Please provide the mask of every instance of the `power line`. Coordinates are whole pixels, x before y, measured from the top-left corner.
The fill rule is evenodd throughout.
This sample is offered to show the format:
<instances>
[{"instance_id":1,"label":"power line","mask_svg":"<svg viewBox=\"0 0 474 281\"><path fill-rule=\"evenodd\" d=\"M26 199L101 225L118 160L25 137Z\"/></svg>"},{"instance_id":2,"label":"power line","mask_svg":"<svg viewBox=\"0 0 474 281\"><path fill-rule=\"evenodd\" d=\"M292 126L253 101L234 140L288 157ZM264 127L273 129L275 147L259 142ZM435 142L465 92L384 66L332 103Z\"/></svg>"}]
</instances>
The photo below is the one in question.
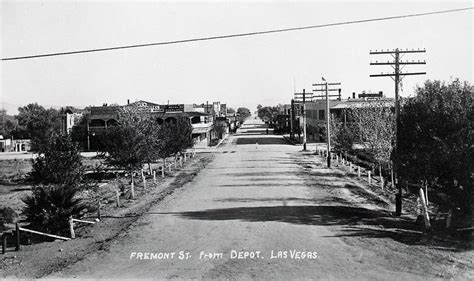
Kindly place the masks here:
<instances>
[{"instance_id":1,"label":"power line","mask_svg":"<svg viewBox=\"0 0 474 281\"><path fill-rule=\"evenodd\" d=\"M412 14L387 17L349 21L341 22L308 26L262 31L215 36L188 39L172 41L158 42L153 43L129 45L113 47L82 50L34 55L2 58L2 61L6 61L28 59L76 54L97 52L144 47L167 45L203 41L241 37L260 35L293 31L319 28L355 24L389 20L423 16L472 10L474 7L454 9L431 12Z\"/></svg>"}]
</instances>

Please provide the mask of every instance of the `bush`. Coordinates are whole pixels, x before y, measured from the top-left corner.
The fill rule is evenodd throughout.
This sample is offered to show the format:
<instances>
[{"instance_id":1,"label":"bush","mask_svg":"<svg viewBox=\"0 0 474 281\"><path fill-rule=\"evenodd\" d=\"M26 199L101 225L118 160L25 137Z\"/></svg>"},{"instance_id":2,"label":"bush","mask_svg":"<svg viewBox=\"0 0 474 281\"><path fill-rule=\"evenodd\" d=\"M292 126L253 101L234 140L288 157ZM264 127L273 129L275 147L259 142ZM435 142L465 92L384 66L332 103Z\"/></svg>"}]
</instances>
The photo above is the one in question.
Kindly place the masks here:
<instances>
[{"instance_id":1,"label":"bush","mask_svg":"<svg viewBox=\"0 0 474 281\"><path fill-rule=\"evenodd\" d=\"M337 129L334 133L333 138L334 149L337 151L344 152L348 152L352 151L353 143L354 145L355 136L351 129L346 126L340 125L339 125Z\"/></svg>"},{"instance_id":2,"label":"bush","mask_svg":"<svg viewBox=\"0 0 474 281\"><path fill-rule=\"evenodd\" d=\"M83 176L84 170L82 164L82 159L78 147L68 135L53 135L48 142L39 153L38 157L32 160L33 169L30 175L34 183L39 184L55 184L64 185L73 188L79 186Z\"/></svg>"},{"instance_id":3,"label":"bush","mask_svg":"<svg viewBox=\"0 0 474 281\"><path fill-rule=\"evenodd\" d=\"M87 205L80 199L76 197L77 190L72 188L68 188L61 186L50 186L48 187L37 187L33 190L33 194L23 199L23 201L26 205L23 210L23 214L26 216L26 220L30 223L30 227L36 230L47 233L66 236L69 232L69 226L68 222L70 215L75 218L79 218L84 214L87 209Z\"/></svg>"},{"instance_id":4,"label":"bush","mask_svg":"<svg viewBox=\"0 0 474 281\"><path fill-rule=\"evenodd\" d=\"M415 184L425 184L434 190L436 195L444 199L439 203L448 208L460 208L461 212L470 221L472 213L471 197L474 151L473 127L474 121L474 87L466 82L462 83L457 79L447 84L440 81L426 81L424 86L416 88L417 96L406 101L400 112L399 125L397 140L397 158L400 178L403 182Z\"/></svg>"}]
</instances>

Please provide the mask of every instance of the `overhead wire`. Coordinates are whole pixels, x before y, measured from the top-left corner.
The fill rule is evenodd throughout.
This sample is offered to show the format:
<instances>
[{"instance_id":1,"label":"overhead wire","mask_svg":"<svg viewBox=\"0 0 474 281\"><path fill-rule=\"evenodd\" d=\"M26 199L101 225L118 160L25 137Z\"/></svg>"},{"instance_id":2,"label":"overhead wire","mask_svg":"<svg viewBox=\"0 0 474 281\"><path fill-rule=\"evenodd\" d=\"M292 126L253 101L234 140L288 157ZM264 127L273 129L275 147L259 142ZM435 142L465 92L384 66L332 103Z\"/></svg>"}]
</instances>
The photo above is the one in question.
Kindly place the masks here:
<instances>
[{"instance_id":1,"label":"overhead wire","mask_svg":"<svg viewBox=\"0 0 474 281\"><path fill-rule=\"evenodd\" d=\"M31 59L47 57L70 55L77 54L99 52L116 50L136 48L167 45L186 43L204 41L242 37L285 32L320 28L364 23L390 20L424 16L449 13L465 11L474 9L474 7L465 7L467 8L462 8L429 12L403 15L384 17L368 19L356 20L340 22L307 26L278 29L252 32L223 35L204 37L170 41L149 43L100 48L52 53L40 54L24 56L10 57L2 58L1 61L7 61Z\"/></svg>"}]
</instances>

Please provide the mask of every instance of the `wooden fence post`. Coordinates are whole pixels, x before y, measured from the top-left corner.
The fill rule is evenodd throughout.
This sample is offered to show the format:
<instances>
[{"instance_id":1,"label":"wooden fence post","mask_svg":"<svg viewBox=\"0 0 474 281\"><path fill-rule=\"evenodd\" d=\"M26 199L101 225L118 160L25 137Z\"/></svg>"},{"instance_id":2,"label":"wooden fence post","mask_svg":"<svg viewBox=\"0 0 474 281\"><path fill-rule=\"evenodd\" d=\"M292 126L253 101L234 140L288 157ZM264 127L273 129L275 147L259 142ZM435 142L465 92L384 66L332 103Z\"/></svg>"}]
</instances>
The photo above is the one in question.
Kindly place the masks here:
<instances>
[{"instance_id":1,"label":"wooden fence post","mask_svg":"<svg viewBox=\"0 0 474 281\"><path fill-rule=\"evenodd\" d=\"M97 215L99 220L101 220L101 203L99 198L98 203L98 210Z\"/></svg>"},{"instance_id":2,"label":"wooden fence post","mask_svg":"<svg viewBox=\"0 0 474 281\"><path fill-rule=\"evenodd\" d=\"M367 171L368 173L368 183L370 186L371 182L371 171Z\"/></svg>"},{"instance_id":3,"label":"wooden fence post","mask_svg":"<svg viewBox=\"0 0 474 281\"><path fill-rule=\"evenodd\" d=\"M71 215L69 218L69 226L71 239L75 239L74 224L73 218Z\"/></svg>"},{"instance_id":4,"label":"wooden fence post","mask_svg":"<svg viewBox=\"0 0 474 281\"><path fill-rule=\"evenodd\" d=\"M7 240L8 232L7 234L6 232L2 234L2 254L5 254L6 253L7 245Z\"/></svg>"},{"instance_id":5,"label":"wooden fence post","mask_svg":"<svg viewBox=\"0 0 474 281\"><path fill-rule=\"evenodd\" d=\"M446 224L446 228L448 229L451 227L452 215L453 212L451 207L448 212Z\"/></svg>"},{"instance_id":6,"label":"wooden fence post","mask_svg":"<svg viewBox=\"0 0 474 281\"><path fill-rule=\"evenodd\" d=\"M116 190L116 207L120 207L120 194L118 190Z\"/></svg>"},{"instance_id":7,"label":"wooden fence post","mask_svg":"<svg viewBox=\"0 0 474 281\"><path fill-rule=\"evenodd\" d=\"M163 179L165 176L164 171L165 167L163 166L161 166L161 175Z\"/></svg>"},{"instance_id":8,"label":"wooden fence post","mask_svg":"<svg viewBox=\"0 0 474 281\"><path fill-rule=\"evenodd\" d=\"M352 172L352 162L349 162L349 171Z\"/></svg>"},{"instance_id":9,"label":"wooden fence post","mask_svg":"<svg viewBox=\"0 0 474 281\"><path fill-rule=\"evenodd\" d=\"M357 166L358 173L358 177L359 179L361 175L360 166Z\"/></svg>"},{"instance_id":10,"label":"wooden fence post","mask_svg":"<svg viewBox=\"0 0 474 281\"><path fill-rule=\"evenodd\" d=\"M431 227L430 222L430 220L428 210L425 199L425 197L424 193L423 188L420 188L419 191L420 200L422 205L424 221L425 223L425 228L428 229Z\"/></svg>"},{"instance_id":11,"label":"wooden fence post","mask_svg":"<svg viewBox=\"0 0 474 281\"><path fill-rule=\"evenodd\" d=\"M382 172L382 168L380 164L379 167L379 174L382 191L384 188L384 180Z\"/></svg>"},{"instance_id":12,"label":"wooden fence post","mask_svg":"<svg viewBox=\"0 0 474 281\"><path fill-rule=\"evenodd\" d=\"M179 158L180 162L180 167L183 167L183 158L181 157Z\"/></svg>"},{"instance_id":13,"label":"wooden fence post","mask_svg":"<svg viewBox=\"0 0 474 281\"><path fill-rule=\"evenodd\" d=\"M135 194L134 183L134 176L132 171L131 176L131 199L135 198Z\"/></svg>"},{"instance_id":14,"label":"wooden fence post","mask_svg":"<svg viewBox=\"0 0 474 281\"><path fill-rule=\"evenodd\" d=\"M156 170L153 170L153 181L155 185L157 183L156 176Z\"/></svg>"},{"instance_id":15,"label":"wooden fence post","mask_svg":"<svg viewBox=\"0 0 474 281\"><path fill-rule=\"evenodd\" d=\"M426 202L426 206L429 206L428 191L428 185L425 181L424 187L425 185L425 194Z\"/></svg>"},{"instance_id":16,"label":"wooden fence post","mask_svg":"<svg viewBox=\"0 0 474 281\"><path fill-rule=\"evenodd\" d=\"M143 169L142 171L142 179L144 188L146 191L147 185L146 178L143 172Z\"/></svg>"},{"instance_id":17,"label":"wooden fence post","mask_svg":"<svg viewBox=\"0 0 474 281\"><path fill-rule=\"evenodd\" d=\"M188 161L187 160L187 154L185 151L184 156L184 162Z\"/></svg>"},{"instance_id":18,"label":"wooden fence post","mask_svg":"<svg viewBox=\"0 0 474 281\"><path fill-rule=\"evenodd\" d=\"M15 237L16 235L15 240L16 243L15 247L15 251L20 251L20 231L18 223L15 223Z\"/></svg>"},{"instance_id":19,"label":"wooden fence post","mask_svg":"<svg viewBox=\"0 0 474 281\"><path fill-rule=\"evenodd\" d=\"M390 167L391 179L391 183L392 187L395 187L394 180L394 174L393 167L393 163L394 162L390 161Z\"/></svg>"}]
</instances>

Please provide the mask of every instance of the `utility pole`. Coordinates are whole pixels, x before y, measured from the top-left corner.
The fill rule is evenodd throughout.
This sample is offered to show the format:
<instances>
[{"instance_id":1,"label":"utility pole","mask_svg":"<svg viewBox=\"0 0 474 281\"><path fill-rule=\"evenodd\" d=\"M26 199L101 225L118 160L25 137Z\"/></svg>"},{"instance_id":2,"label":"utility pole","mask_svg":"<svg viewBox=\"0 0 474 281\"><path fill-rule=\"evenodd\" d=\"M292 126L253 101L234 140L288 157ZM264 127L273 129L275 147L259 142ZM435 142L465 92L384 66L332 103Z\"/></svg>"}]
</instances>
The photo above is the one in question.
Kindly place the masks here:
<instances>
[{"instance_id":1,"label":"utility pole","mask_svg":"<svg viewBox=\"0 0 474 281\"><path fill-rule=\"evenodd\" d=\"M290 119L290 139L293 140L294 138L294 133L293 129L294 125L294 117L295 113L294 104L294 99L292 99L291 102Z\"/></svg>"},{"instance_id":2,"label":"utility pole","mask_svg":"<svg viewBox=\"0 0 474 281\"><path fill-rule=\"evenodd\" d=\"M302 107L303 123L303 151L305 151L307 150L307 146L306 127L306 112L305 105L306 95L305 90L304 88L302 93L295 93L295 99L301 99L302 97L303 109Z\"/></svg>"},{"instance_id":3,"label":"utility pole","mask_svg":"<svg viewBox=\"0 0 474 281\"><path fill-rule=\"evenodd\" d=\"M313 86L325 86L324 90L319 90L317 89L312 91L323 91L325 92L326 106L326 132L327 154L327 164L328 168L331 167L331 151L330 130L330 110L329 97L332 96L338 96L340 99L340 89L328 89L328 85L334 86L337 85L341 85L341 83L329 83L322 77L323 82L325 83L313 84ZM329 95L330 90L331 91L338 91L338 95ZM314 96L317 97L324 97L322 96Z\"/></svg>"},{"instance_id":4,"label":"utility pole","mask_svg":"<svg viewBox=\"0 0 474 281\"><path fill-rule=\"evenodd\" d=\"M87 130L87 151L90 151L90 133L89 120L86 120Z\"/></svg>"},{"instance_id":5,"label":"utility pole","mask_svg":"<svg viewBox=\"0 0 474 281\"><path fill-rule=\"evenodd\" d=\"M6 113L4 103L4 101L2 101L2 135L4 138L6 134L5 125L5 117Z\"/></svg>"},{"instance_id":6,"label":"utility pole","mask_svg":"<svg viewBox=\"0 0 474 281\"><path fill-rule=\"evenodd\" d=\"M370 75L370 77L389 77L393 79L395 83L395 117L396 121L395 130L395 139L393 149L395 155L396 155L397 145L397 137L399 118L400 107L399 100L399 85L403 78L407 75L425 75L427 72L414 72L410 73L401 71L405 65L413 65L426 64L426 61L420 62L419 59L416 63L413 59L411 62L401 60L404 54L411 53L424 53L427 51L425 49L421 50L420 49L416 50L402 50L397 48L393 50L370 51L370 55L379 54L390 54L394 59L394 61L380 62L376 61L375 63L371 62L370 65L390 65L394 69L394 73L390 73L386 74L383 73ZM393 165L395 181L395 184L398 188L398 193L396 196L396 215L401 217L402 207L402 187L398 184L397 171L397 165Z\"/></svg>"}]
</instances>

